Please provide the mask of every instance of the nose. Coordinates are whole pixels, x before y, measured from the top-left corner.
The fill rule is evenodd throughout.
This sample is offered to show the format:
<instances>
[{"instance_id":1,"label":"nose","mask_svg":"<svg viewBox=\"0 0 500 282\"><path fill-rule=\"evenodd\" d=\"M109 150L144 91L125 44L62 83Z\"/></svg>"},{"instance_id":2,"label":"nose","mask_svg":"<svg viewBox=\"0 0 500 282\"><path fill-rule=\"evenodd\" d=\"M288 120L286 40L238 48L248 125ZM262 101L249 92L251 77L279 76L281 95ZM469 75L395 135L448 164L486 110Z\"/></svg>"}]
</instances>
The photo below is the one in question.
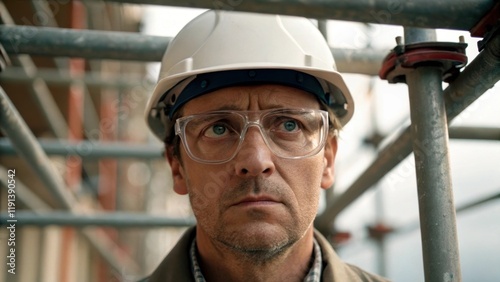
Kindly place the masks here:
<instances>
[{"instance_id":1,"label":"nose","mask_svg":"<svg viewBox=\"0 0 500 282\"><path fill-rule=\"evenodd\" d=\"M241 177L253 177L262 176L267 177L274 173L275 167L273 160L273 154L267 146L261 133L258 127L254 126L249 127L244 140L238 153L235 157L235 174Z\"/></svg>"}]
</instances>

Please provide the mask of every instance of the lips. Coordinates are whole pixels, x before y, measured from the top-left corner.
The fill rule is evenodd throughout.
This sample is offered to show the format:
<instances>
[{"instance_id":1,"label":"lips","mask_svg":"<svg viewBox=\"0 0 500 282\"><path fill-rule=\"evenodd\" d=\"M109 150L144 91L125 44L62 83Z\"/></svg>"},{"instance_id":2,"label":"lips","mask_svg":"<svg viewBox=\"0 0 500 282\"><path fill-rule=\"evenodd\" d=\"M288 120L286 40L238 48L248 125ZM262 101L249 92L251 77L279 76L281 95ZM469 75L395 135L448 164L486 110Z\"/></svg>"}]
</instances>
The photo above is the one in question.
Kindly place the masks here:
<instances>
[{"instance_id":1,"label":"lips","mask_svg":"<svg viewBox=\"0 0 500 282\"><path fill-rule=\"evenodd\" d=\"M233 205L234 206L256 205L260 205L277 204L281 203L281 202L273 197L265 195L259 195L255 196L249 196L245 197L240 200L236 201Z\"/></svg>"}]
</instances>

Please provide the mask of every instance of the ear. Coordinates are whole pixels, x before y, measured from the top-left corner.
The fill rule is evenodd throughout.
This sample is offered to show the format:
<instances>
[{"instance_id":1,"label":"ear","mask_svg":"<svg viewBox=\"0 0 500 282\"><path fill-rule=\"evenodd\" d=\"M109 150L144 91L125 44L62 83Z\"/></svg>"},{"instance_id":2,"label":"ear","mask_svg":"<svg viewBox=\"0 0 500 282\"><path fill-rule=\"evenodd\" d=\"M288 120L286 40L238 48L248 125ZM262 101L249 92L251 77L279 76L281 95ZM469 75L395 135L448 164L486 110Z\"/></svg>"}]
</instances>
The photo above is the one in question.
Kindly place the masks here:
<instances>
[{"instance_id":1,"label":"ear","mask_svg":"<svg viewBox=\"0 0 500 282\"><path fill-rule=\"evenodd\" d=\"M184 169L183 168L182 163L176 155L175 157L173 150L174 150L172 145L166 145L166 156L170 166L172 174L174 187L173 188L176 193L180 195L184 195L188 194Z\"/></svg>"},{"instance_id":2,"label":"ear","mask_svg":"<svg viewBox=\"0 0 500 282\"><path fill-rule=\"evenodd\" d=\"M334 136L329 136L326 142L324 153L324 168L321 183L321 188L325 189L325 190L329 188L333 185L334 181L334 163L336 155L337 149L337 138Z\"/></svg>"}]
</instances>

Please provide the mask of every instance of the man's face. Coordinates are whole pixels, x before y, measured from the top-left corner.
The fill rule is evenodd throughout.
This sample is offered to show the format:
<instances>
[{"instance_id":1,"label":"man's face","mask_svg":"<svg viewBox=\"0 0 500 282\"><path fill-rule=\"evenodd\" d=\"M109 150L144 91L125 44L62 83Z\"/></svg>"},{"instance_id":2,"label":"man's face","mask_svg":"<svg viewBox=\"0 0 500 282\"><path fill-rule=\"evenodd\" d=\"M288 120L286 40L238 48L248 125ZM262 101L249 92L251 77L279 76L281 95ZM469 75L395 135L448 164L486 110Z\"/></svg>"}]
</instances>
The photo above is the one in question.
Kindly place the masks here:
<instances>
[{"instance_id":1,"label":"man's face","mask_svg":"<svg viewBox=\"0 0 500 282\"><path fill-rule=\"evenodd\" d=\"M233 249L248 253L261 253L278 252L285 247L293 244L311 230L318 206L320 188L329 188L333 182L333 163L336 151L336 140L329 136L325 148L316 155L301 159L285 159L275 156L266 145L258 128L250 126L239 153L229 162L222 164L203 164L190 159L181 144L181 161L175 157L169 156L174 178L174 190L180 194L189 194L190 200L197 222L197 239L221 243ZM241 86L222 89L189 101L183 108L183 116L228 109L246 111L254 111L281 108L296 108L319 109L319 104L314 96L298 89L277 85L263 85L259 86Z\"/></svg>"}]
</instances>

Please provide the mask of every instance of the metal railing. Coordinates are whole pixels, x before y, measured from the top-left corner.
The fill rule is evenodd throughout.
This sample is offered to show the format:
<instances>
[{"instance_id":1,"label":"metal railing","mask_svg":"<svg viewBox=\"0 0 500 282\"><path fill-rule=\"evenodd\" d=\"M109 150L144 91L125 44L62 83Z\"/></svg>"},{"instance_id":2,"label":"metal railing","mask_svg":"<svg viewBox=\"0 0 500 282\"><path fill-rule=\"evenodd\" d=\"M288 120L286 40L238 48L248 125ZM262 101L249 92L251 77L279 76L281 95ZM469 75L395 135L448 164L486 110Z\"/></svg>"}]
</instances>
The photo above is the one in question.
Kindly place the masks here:
<instances>
[{"instance_id":1,"label":"metal railing","mask_svg":"<svg viewBox=\"0 0 500 282\"><path fill-rule=\"evenodd\" d=\"M496 36L490 43L462 72L459 77L444 90L445 105L448 123L452 120L489 89L493 87L500 78L500 41L500 36ZM399 135L395 141L388 145L381 151L373 162L342 195L330 202L324 213L317 219L317 223L320 227L329 229L336 216L356 199L377 182L387 173L412 152L410 126Z\"/></svg>"},{"instance_id":2,"label":"metal railing","mask_svg":"<svg viewBox=\"0 0 500 282\"><path fill-rule=\"evenodd\" d=\"M138 34L129 32L117 32L86 30L78 30L59 28L24 26L0 26L0 42L9 54L26 54L44 56L64 56L91 59L102 59L125 60L147 62L161 61L165 50L172 38ZM332 50L339 71L373 75L377 75L382 61L385 55L385 50L374 50L344 49L336 48Z\"/></svg>"}]
</instances>

